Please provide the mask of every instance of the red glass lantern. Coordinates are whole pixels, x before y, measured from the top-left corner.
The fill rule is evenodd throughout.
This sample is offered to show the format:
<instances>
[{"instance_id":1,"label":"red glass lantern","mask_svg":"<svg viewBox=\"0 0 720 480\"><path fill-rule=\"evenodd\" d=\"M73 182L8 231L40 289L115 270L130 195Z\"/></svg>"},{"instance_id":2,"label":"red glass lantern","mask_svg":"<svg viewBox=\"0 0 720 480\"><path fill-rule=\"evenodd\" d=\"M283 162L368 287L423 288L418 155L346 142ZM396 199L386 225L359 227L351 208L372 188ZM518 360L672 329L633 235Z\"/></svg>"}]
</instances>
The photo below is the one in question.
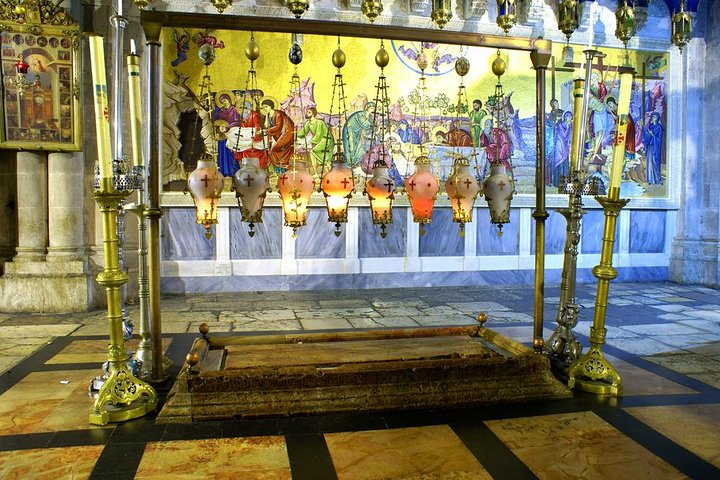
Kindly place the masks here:
<instances>
[{"instance_id":1,"label":"red glass lantern","mask_svg":"<svg viewBox=\"0 0 720 480\"><path fill-rule=\"evenodd\" d=\"M422 155L417 158L415 162L416 170L406 181L406 190L412 210L414 222L419 223L419 232L421 236L425 233L425 224L430 223L435 199L439 189L439 183L437 179L431 171L429 157Z\"/></svg>"},{"instance_id":2,"label":"red glass lantern","mask_svg":"<svg viewBox=\"0 0 720 480\"><path fill-rule=\"evenodd\" d=\"M372 213L373 224L377 224L381 225L381 237L386 238L386 225L392 222L392 203L394 198L395 184L393 180L388 173L388 168L383 158L374 162L373 171L373 176L365 183L365 193L368 196Z\"/></svg>"},{"instance_id":3,"label":"red glass lantern","mask_svg":"<svg viewBox=\"0 0 720 480\"><path fill-rule=\"evenodd\" d=\"M15 65L16 71L16 72L21 75L26 75L29 67L28 63L24 61L24 60L21 54L18 61Z\"/></svg>"},{"instance_id":4,"label":"red glass lantern","mask_svg":"<svg viewBox=\"0 0 720 480\"><path fill-rule=\"evenodd\" d=\"M205 154L198 160L196 169L189 174L187 181L187 189L190 193L196 206L196 215L197 223L201 224L205 227L206 231L205 235L208 239L212 237L211 226L217 223L217 201L221 196L224 177L218 170L217 164L212 156L208 154Z\"/></svg>"},{"instance_id":5,"label":"red glass lantern","mask_svg":"<svg viewBox=\"0 0 720 480\"><path fill-rule=\"evenodd\" d=\"M306 216L309 205L309 201L315 186L315 180L308 170L306 158L298 154L293 154L290 160L290 168L279 177L277 186L280 194L285 221L286 226L292 227L293 231L293 237L297 236L297 228L306 225Z\"/></svg>"},{"instance_id":6,"label":"red glass lantern","mask_svg":"<svg viewBox=\"0 0 720 480\"><path fill-rule=\"evenodd\" d=\"M335 223L336 230L335 235L340 237L340 224L347 222L347 214L349 202L354 188L354 181L351 169L346 165L342 152L337 152L333 157L333 162L331 170L324 175L321 180L321 188L325 197L328 213L328 220Z\"/></svg>"},{"instance_id":7,"label":"red glass lantern","mask_svg":"<svg viewBox=\"0 0 720 480\"><path fill-rule=\"evenodd\" d=\"M477 180L469 171L469 162L467 158L461 157L455 160L454 165L453 174L446 180L445 189L451 204L453 212L453 221L460 224L459 236L464 237L464 224L472 221L472 217L474 202L480 191L480 186Z\"/></svg>"}]
</instances>

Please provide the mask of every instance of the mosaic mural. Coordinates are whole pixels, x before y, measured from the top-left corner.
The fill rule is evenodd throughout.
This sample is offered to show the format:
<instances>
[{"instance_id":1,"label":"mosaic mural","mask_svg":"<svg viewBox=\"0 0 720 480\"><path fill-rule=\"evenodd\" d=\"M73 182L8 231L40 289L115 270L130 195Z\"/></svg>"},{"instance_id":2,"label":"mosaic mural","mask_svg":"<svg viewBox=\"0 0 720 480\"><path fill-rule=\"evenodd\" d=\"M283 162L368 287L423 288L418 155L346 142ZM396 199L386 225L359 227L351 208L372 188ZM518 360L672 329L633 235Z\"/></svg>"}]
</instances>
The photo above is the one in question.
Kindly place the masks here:
<instances>
[{"instance_id":1,"label":"mosaic mural","mask_svg":"<svg viewBox=\"0 0 720 480\"><path fill-rule=\"evenodd\" d=\"M249 32L166 29L163 33L165 66L164 105L164 152L163 181L166 190L183 190L186 173L192 170L209 122L227 134L217 143L219 168L225 176L235 173L243 156L255 156L274 174L282 170L294 148L310 157L315 172L319 174L330 162L334 144L341 142L348 161L361 179L369 173L372 155L374 98L380 70L373 61L381 40L300 35L296 39L304 56L296 71L300 78L299 88L291 89L290 80L295 68L287 59L293 42L290 34L255 33L261 54L255 65L258 91L247 91L248 61L243 52L250 36ZM497 81L489 67L498 52L489 48L395 41L384 43L391 60L385 71L390 99L386 145L397 184L413 171L413 160L423 144L438 178L450 176L453 159L460 154L470 159L478 178L487 173L488 156L504 155L514 174L518 193L533 193L535 157L535 74L527 52L500 52L508 66L503 79L503 123L496 130L490 114ZM631 103L632 139L626 147L625 170L622 192L623 196L667 197L666 125L667 121L666 91L667 55L630 52L630 61L638 70ZM546 184L553 187L567 171L572 120L572 78L580 72L581 47L576 47L572 61L563 62L563 45L555 45L553 67L548 72ZM625 54L622 50L602 49L608 56L593 67L587 147L591 175L606 185L610 162L619 84L617 69ZM215 46L216 58L207 73L211 76L214 101L210 118L196 119L197 90L205 71L197 53L204 44ZM331 114L335 69L330 60L339 42L348 59L343 69L347 109L346 119ZM466 97L458 103L460 80L453 67L460 55L470 60L470 71L464 79ZM421 51L427 58L425 90L421 89L417 58ZM240 142L242 131L252 132L246 141Z\"/></svg>"}]
</instances>

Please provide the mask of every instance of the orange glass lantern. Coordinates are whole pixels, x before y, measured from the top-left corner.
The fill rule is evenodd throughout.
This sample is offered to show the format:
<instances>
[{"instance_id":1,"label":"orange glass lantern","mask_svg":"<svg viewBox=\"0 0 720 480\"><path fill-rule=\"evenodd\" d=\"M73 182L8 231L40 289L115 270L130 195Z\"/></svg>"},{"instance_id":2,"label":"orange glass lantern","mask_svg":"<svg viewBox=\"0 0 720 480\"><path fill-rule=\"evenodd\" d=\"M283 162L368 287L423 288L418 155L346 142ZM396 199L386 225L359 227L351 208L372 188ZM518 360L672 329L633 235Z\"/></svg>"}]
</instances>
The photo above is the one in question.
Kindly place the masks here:
<instances>
[{"instance_id":1,"label":"orange glass lantern","mask_svg":"<svg viewBox=\"0 0 720 480\"><path fill-rule=\"evenodd\" d=\"M406 180L406 190L412 210L414 222L419 223L419 232L421 236L425 233L425 224L430 223L435 199L439 189L439 182L431 171L429 157L422 155L415 160L416 171Z\"/></svg>"},{"instance_id":2,"label":"orange glass lantern","mask_svg":"<svg viewBox=\"0 0 720 480\"><path fill-rule=\"evenodd\" d=\"M445 189L450 201L453 212L453 221L460 224L459 236L464 237L464 224L472 221L472 217L474 202L480 191L480 186L477 180L469 171L469 162L467 158L461 157L455 160L454 165L453 174L446 180Z\"/></svg>"},{"instance_id":3,"label":"orange glass lantern","mask_svg":"<svg viewBox=\"0 0 720 480\"><path fill-rule=\"evenodd\" d=\"M343 153L339 151L333 157L333 162L331 170L326 173L321 180L321 188L325 197L328 213L328 220L335 223L335 235L340 237L340 224L347 222L347 216L348 206L354 187L354 181L352 171L345 163Z\"/></svg>"},{"instance_id":4,"label":"orange glass lantern","mask_svg":"<svg viewBox=\"0 0 720 480\"><path fill-rule=\"evenodd\" d=\"M190 193L195 204L197 223L202 225L206 228L205 238L212 238L211 226L217 223L217 201L221 196L224 177L219 171L217 164L212 156L206 153L198 160L196 169L190 173L187 179L187 189Z\"/></svg>"},{"instance_id":5,"label":"orange glass lantern","mask_svg":"<svg viewBox=\"0 0 720 480\"><path fill-rule=\"evenodd\" d=\"M297 236L297 228L306 225L306 216L309 205L309 201L315 186L315 180L308 170L306 159L301 155L297 154L293 154L290 160L290 168L278 177L277 187L280 194L285 221L284 225L293 228L293 237Z\"/></svg>"},{"instance_id":6,"label":"orange glass lantern","mask_svg":"<svg viewBox=\"0 0 720 480\"><path fill-rule=\"evenodd\" d=\"M245 157L242 166L234 175L232 179L233 185L241 212L243 222L249 222L249 236L253 237L255 233L254 229L255 223L262 223L262 210L269 186L267 171L259 167L259 158Z\"/></svg>"},{"instance_id":7,"label":"orange glass lantern","mask_svg":"<svg viewBox=\"0 0 720 480\"><path fill-rule=\"evenodd\" d=\"M373 166L373 176L365 183L365 193L368 196L372 213L373 224L377 224L381 225L381 237L386 238L386 225L392 222L392 202L394 198L395 183L388 173L388 167L383 159L378 159Z\"/></svg>"}]
</instances>

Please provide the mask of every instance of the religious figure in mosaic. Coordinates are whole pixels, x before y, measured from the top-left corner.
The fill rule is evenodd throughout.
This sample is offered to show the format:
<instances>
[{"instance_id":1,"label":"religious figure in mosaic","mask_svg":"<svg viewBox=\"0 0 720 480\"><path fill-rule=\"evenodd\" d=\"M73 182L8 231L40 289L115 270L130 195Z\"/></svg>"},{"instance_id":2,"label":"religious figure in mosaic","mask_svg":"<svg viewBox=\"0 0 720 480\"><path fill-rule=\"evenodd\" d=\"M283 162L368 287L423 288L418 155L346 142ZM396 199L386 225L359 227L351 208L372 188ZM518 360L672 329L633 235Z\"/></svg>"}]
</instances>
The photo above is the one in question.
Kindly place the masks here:
<instances>
[{"instance_id":1,"label":"religious figure in mosaic","mask_svg":"<svg viewBox=\"0 0 720 480\"><path fill-rule=\"evenodd\" d=\"M265 118L263 133L268 141L270 161L277 171L287 168L291 156L294 152L294 123L290 117L282 111L277 108L277 104L275 100L271 98L264 98L261 102L261 109Z\"/></svg>"},{"instance_id":2,"label":"religious figure in mosaic","mask_svg":"<svg viewBox=\"0 0 720 480\"><path fill-rule=\"evenodd\" d=\"M356 111L349 115L342 130L342 138L343 146L349 165L354 166L360 162L369 146L372 130L372 121L375 104L374 102L368 102L363 110Z\"/></svg>"},{"instance_id":3,"label":"religious figure in mosaic","mask_svg":"<svg viewBox=\"0 0 720 480\"><path fill-rule=\"evenodd\" d=\"M315 107L311 107L306 110L305 116L306 121L302 128L297 132L297 138L302 139L309 137L309 142L310 154L313 170L316 174L322 169L325 164L329 164L331 160L334 144L335 143L326 123L317 117L317 111Z\"/></svg>"},{"instance_id":4,"label":"religious figure in mosaic","mask_svg":"<svg viewBox=\"0 0 720 480\"><path fill-rule=\"evenodd\" d=\"M651 115L649 124L644 126L642 135L645 148L646 160L646 179L648 184L662 184L661 167L663 143L664 132L660 120L660 114L654 111Z\"/></svg>"},{"instance_id":5,"label":"religious figure in mosaic","mask_svg":"<svg viewBox=\"0 0 720 480\"><path fill-rule=\"evenodd\" d=\"M239 126L240 122L240 115L233 103L231 95L225 92L221 92L216 99L216 106L213 113L213 125L216 131L217 145L217 155L218 167L221 173L225 176L232 176L239 168L239 164L236 159L233 152L227 148L227 139L226 134L231 128Z\"/></svg>"}]
</instances>

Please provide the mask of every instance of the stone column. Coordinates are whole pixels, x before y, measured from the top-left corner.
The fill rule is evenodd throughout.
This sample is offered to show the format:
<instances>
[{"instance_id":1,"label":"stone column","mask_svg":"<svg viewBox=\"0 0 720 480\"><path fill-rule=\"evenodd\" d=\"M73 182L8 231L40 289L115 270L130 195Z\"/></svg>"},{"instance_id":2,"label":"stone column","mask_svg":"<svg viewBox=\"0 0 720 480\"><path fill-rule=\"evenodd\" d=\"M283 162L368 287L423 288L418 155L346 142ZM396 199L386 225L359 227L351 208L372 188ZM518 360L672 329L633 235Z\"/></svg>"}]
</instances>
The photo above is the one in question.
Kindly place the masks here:
<instances>
[{"instance_id":1,"label":"stone column","mask_svg":"<svg viewBox=\"0 0 720 480\"><path fill-rule=\"evenodd\" d=\"M84 158L81 152L75 153L49 153L48 160L49 183L48 188L48 217L49 237L48 260L80 260L84 258L85 251L83 235L84 229L83 195L85 191L83 181Z\"/></svg>"},{"instance_id":2,"label":"stone column","mask_svg":"<svg viewBox=\"0 0 720 480\"><path fill-rule=\"evenodd\" d=\"M5 150L0 152L0 273L2 273L4 262L10 261L15 254L15 249L17 242L17 216L15 168L15 153L11 151Z\"/></svg>"},{"instance_id":3,"label":"stone column","mask_svg":"<svg viewBox=\"0 0 720 480\"><path fill-rule=\"evenodd\" d=\"M21 260L42 261L45 257L48 238L47 222L48 218L47 173L47 159L44 152L18 152L16 158L17 184L18 242L16 259Z\"/></svg>"}]
</instances>

